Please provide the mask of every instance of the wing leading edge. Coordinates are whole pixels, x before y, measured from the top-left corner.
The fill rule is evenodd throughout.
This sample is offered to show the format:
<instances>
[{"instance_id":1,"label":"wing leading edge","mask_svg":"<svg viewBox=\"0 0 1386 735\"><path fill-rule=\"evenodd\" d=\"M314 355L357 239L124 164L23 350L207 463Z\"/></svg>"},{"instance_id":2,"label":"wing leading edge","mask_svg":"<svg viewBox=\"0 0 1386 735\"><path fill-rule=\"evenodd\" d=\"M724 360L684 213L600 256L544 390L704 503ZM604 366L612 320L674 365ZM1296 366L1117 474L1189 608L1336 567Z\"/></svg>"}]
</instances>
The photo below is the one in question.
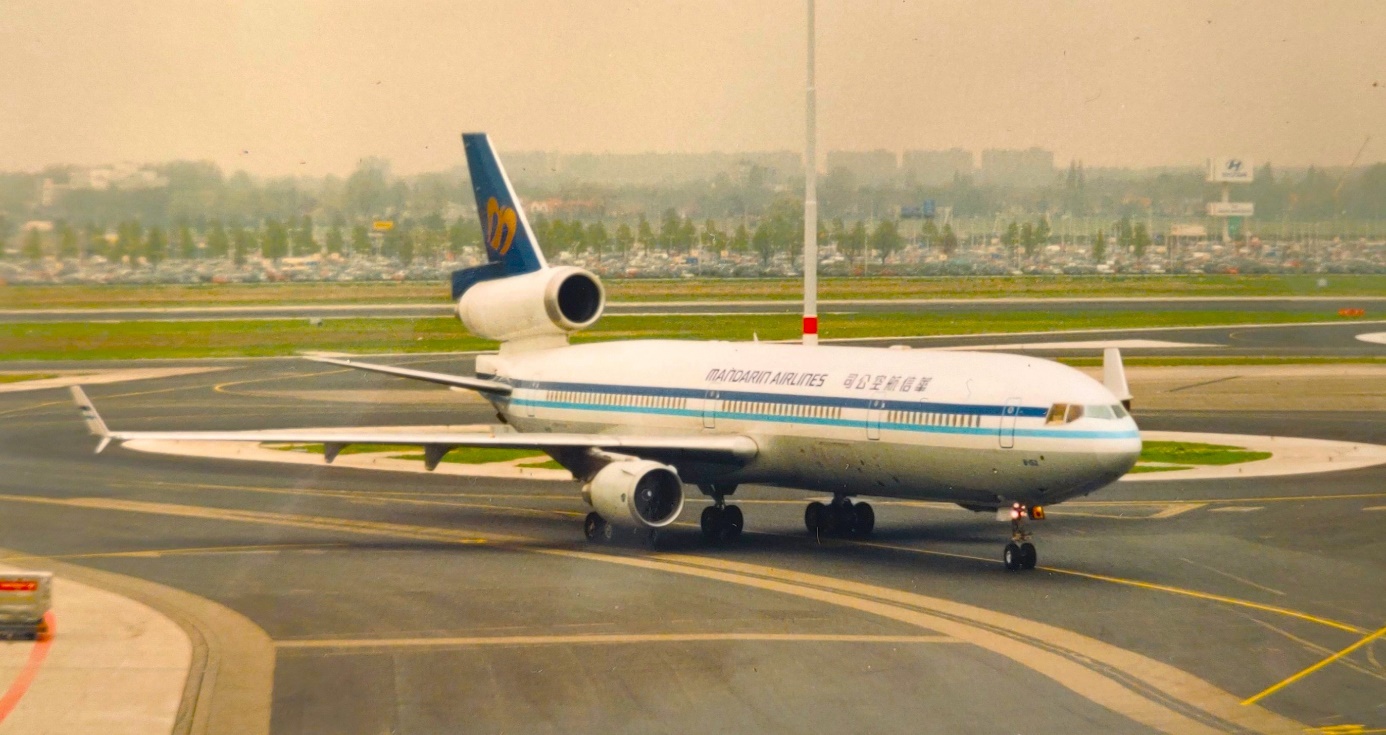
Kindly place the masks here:
<instances>
[{"instance_id":1,"label":"wing leading edge","mask_svg":"<svg viewBox=\"0 0 1386 735\"><path fill-rule=\"evenodd\" d=\"M330 464L346 446L353 444L371 444L419 446L424 449L426 467L431 471L448 451L461 447L492 447L543 451L596 450L666 461L686 460L743 465L758 455L758 445L750 437L735 435L640 436L572 433L539 434L512 432L486 434L459 432L392 432L372 429L332 430L192 431L110 431L80 387L72 385L71 392L92 435L99 437L98 454L112 441L125 442L134 440L323 443L325 460Z\"/></svg>"},{"instance_id":2,"label":"wing leading edge","mask_svg":"<svg viewBox=\"0 0 1386 735\"><path fill-rule=\"evenodd\" d=\"M356 369L477 391L485 394L502 395L509 395L513 389L507 384L500 382L392 366L356 362L351 360L326 357L306 356L306 360Z\"/></svg>"}]
</instances>

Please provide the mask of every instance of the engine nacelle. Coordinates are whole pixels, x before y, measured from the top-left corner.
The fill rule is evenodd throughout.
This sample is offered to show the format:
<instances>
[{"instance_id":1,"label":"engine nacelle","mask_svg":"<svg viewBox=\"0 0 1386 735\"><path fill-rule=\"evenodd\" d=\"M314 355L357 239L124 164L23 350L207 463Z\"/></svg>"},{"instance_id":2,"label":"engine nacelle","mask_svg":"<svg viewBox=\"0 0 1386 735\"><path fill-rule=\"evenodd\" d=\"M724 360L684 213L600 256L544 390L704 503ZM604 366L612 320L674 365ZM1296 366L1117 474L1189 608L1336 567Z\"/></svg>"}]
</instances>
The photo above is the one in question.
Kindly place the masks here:
<instances>
[{"instance_id":1,"label":"engine nacelle","mask_svg":"<svg viewBox=\"0 0 1386 735\"><path fill-rule=\"evenodd\" d=\"M572 266L559 266L521 275L479 282L467 289L458 301L457 315L469 331L480 337L501 341L508 341L548 335L561 335L591 326L600 316L604 308L605 294L599 279L587 271Z\"/></svg>"},{"instance_id":2,"label":"engine nacelle","mask_svg":"<svg viewBox=\"0 0 1386 735\"><path fill-rule=\"evenodd\" d=\"M657 462L645 460L614 461L601 469L583 489L583 497L608 522L621 526L638 529L658 529L672 524L680 515L684 502L683 485L674 468Z\"/></svg>"}]
</instances>

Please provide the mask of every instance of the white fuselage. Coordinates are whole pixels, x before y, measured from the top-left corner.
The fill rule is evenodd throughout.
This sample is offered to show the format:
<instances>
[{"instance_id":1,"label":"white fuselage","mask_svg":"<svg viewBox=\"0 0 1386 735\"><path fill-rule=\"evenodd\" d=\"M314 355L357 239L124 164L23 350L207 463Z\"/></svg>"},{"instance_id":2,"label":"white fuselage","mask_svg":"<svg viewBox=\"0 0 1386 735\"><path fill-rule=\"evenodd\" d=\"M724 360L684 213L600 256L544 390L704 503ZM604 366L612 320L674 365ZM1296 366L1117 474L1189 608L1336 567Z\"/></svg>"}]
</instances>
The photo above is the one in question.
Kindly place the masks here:
<instances>
[{"instance_id":1,"label":"white fuselage","mask_svg":"<svg viewBox=\"0 0 1386 735\"><path fill-rule=\"evenodd\" d=\"M519 431L669 434L734 434L752 437L760 451L744 468L679 463L682 479L698 484L752 482L843 494L951 501L984 508L1015 501L1033 504L1053 503L1098 489L1123 475L1134 463L1142 445L1134 422L1104 385L1069 367L1040 358L990 353L781 344L653 340L586 344L479 358L478 375L511 383L514 392L495 407ZM1085 408L1066 414L1056 403Z\"/></svg>"}]
</instances>

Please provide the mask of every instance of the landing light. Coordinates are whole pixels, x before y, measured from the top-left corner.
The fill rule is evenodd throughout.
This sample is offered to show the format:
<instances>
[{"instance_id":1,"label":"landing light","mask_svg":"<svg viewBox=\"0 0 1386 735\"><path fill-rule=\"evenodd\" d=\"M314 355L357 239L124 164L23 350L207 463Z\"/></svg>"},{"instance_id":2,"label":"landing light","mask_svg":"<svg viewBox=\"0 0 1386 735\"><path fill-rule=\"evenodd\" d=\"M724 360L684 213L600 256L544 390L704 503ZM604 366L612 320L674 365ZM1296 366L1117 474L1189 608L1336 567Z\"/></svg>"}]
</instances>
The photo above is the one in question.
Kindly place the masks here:
<instances>
[{"instance_id":1,"label":"landing light","mask_svg":"<svg viewBox=\"0 0 1386 735\"><path fill-rule=\"evenodd\" d=\"M1042 520L1046 517L1042 506L1033 506L1029 508L1029 517L1034 520Z\"/></svg>"}]
</instances>

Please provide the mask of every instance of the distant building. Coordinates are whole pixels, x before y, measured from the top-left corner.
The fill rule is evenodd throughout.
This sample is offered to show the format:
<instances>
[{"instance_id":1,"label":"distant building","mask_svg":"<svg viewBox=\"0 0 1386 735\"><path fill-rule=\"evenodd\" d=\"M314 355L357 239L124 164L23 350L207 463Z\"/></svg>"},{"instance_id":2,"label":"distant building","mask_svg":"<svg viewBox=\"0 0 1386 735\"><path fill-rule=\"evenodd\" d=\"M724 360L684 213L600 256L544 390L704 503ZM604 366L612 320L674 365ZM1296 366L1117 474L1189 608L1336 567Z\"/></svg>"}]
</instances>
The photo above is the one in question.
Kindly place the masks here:
<instances>
[{"instance_id":1,"label":"distant building","mask_svg":"<svg viewBox=\"0 0 1386 735\"><path fill-rule=\"evenodd\" d=\"M826 163L828 172L841 168L851 173L859 184L871 185L894 184L899 178L899 166L896 154L892 151L878 150L868 151L828 151Z\"/></svg>"},{"instance_id":2,"label":"distant building","mask_svg":"<svg viewBox=\"0 0 1386 735\"><path fill-rule=\"evenodd\" d=\"M936 186L950 183L957 175L970 176L973 172L974 164L972 151L957 148L946 150L908 150L904 152L901 169L905 182L927 186Z\"/></svg>"},{"instance_id":3,"label":"distant building","mask_svg":"<svg viewBox=\"0 0 1386 735\"><path fill-rule=\"evenodd\" d=\"M153 169L130 163L122 163L109 166L74 169L68 173L66 181L58 181L47 177L41 182L40 206L52 206L70 191L85 190L105 191L113 188L119 190L155 189L167 187L169 180Z\"/></svg>"},{"instance_id":4,"label":"distant building","mask_svg":"<svg viewBox=\"0 0 1386 735\"><path fill-rule=\"evenodd\" d=\"M1023 149L990 149L982 151L981 158L980 178L982 182L991 185L1035 187L1053 183L1055 175L1054 152L1038 148Z\"/></svg>"}]
</instances>

